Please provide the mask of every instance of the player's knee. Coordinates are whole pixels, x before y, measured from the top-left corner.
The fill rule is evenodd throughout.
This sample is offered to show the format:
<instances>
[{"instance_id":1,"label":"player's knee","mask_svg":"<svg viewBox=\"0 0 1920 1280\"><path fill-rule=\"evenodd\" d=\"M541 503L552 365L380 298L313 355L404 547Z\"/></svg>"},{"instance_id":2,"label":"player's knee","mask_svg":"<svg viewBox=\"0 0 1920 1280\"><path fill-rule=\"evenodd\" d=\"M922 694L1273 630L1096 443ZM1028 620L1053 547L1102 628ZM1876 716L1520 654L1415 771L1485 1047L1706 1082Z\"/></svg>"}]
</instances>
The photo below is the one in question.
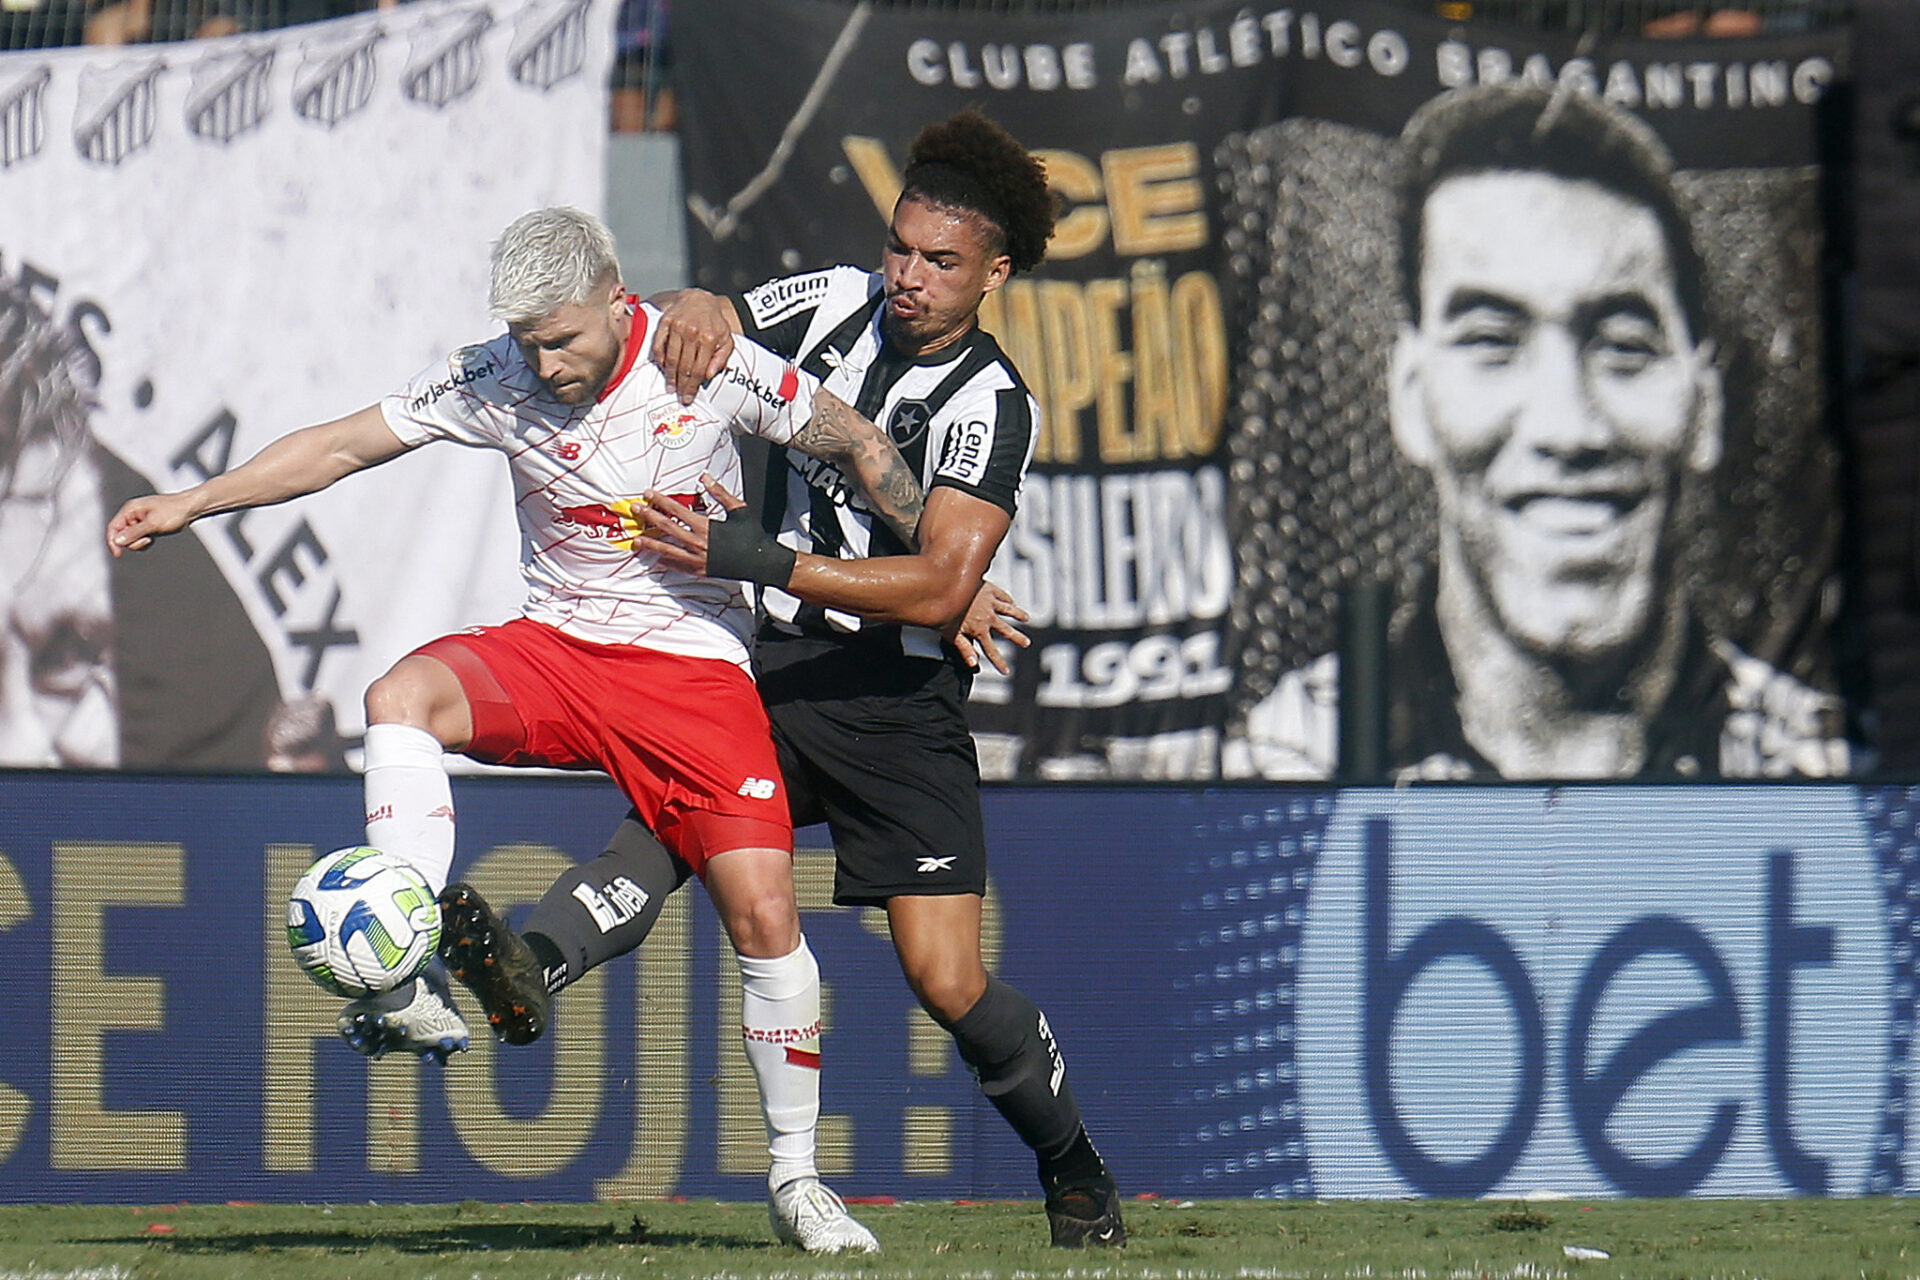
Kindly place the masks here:
<instances>
[{"instance_id":1,"label":"player's knee","mask_svg":"<svg viewBox=\"0 0 1920 1280\"><path fill-rule=\"evenodd\" d=\"M461 695L456 681L449 689L450 674L440 679L445 670L436 663L428 664L410 657L401 661L369 685L363 699L368 724L403 724L425 729L446 741L447 722Z\"/></svg>"},{"instance_id":2,"label":"player's knee","mask_svg":"<svg viewBox=\"0 0 1920 1280\"><path fill-rule=\"evenodd\" d=\"M789 955L800 943L801 933L797 910L791 896L770 890L741 896L723 914L723 923L736 950L743 955L767 958Z\"/></svg>"},{"instance_id":3,"label":"player's knee","mask_svg":"<svg viewBox=\"0 0 1920 1280\"><path fill-rule=\"evenodd\" d=\"M984 970L962 966L926 966L907 972L907 980L921 1006L937 1021L944 1025L956 1022L972 1009L986 989L987 979Z\"/></svg>"}]
</instances>

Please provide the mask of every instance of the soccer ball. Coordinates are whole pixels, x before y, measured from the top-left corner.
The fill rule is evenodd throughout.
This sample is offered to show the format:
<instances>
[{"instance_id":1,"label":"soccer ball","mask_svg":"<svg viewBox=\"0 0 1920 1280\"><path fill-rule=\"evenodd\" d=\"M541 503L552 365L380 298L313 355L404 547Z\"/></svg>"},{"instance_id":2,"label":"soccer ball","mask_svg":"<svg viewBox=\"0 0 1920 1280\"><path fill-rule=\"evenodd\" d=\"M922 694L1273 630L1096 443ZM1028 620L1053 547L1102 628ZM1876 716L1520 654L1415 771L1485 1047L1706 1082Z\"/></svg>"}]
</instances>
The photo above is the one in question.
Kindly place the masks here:
<instances>
[{"instance_id":1,"label":"soccer ball","mask_svg":"<svg viewBox=\"0 0 1920 1280\"><path fill-rule=\"evenodd\" d=\"M336 994L355 999L387 991L413 978L437 953L442 919L435 895L423 877L404 859L361 845L334 851L317 860L294 885L288 905L287 937L297 963L317 984Z\"/></svg>"}]
</instances>

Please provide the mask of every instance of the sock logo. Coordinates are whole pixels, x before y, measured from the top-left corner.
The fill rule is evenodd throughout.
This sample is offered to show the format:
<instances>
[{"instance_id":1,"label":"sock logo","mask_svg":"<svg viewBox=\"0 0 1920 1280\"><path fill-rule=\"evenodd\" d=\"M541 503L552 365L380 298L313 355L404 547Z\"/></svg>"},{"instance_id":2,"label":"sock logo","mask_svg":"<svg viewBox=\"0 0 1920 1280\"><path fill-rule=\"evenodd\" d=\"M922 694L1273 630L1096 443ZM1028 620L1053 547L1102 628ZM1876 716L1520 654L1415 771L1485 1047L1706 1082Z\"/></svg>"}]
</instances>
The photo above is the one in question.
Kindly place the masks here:
<instances>
[{"instance_id":1,"label":"sock logo","mask_svg":"<svg viewBox=\"0 0 1920 1280\"><path fill-rule=\"evenodd\" d=\"M617 876L601 890L582 882L573 888L571 895L584 906L602 934L635 919L650 901L650 895L627 876Z\"/></svg>"},{"instance_id":2,"label":"sock logo","mask_svg":"<svg viewBox=\"0 0 1920 1280\"><path fill-rule=\"evenodd\" d=\"M1038 1015L1037 1032L1048 1055L1051 1065L1049 1084L1050 1090L1056 1097L1059 1093L1065 1073L1064 1059L1044 1012Z\"/></svg>"}]
</instances>

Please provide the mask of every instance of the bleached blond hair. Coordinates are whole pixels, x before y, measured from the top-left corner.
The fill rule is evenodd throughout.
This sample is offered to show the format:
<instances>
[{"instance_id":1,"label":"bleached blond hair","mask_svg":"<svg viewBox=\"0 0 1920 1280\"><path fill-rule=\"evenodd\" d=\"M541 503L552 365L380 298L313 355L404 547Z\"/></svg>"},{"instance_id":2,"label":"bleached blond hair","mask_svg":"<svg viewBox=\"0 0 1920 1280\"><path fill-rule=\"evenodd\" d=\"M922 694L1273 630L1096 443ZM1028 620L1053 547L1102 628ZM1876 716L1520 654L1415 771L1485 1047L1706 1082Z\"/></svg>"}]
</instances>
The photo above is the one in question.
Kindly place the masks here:
<instances>
[{"instance_id":1,"label":"bleached blond hair","mask_svg":"<svg viewBox=\"0 0 1920 1280\"><path fill-rule=\"evenodd\" d=\"M530 323L542 319L561 306L593 302L621 278L615 241L601 220L571 207L542 208L523 215L510 224L491 248L490 314L506 323Z\"/></svg>"}]
</instances>

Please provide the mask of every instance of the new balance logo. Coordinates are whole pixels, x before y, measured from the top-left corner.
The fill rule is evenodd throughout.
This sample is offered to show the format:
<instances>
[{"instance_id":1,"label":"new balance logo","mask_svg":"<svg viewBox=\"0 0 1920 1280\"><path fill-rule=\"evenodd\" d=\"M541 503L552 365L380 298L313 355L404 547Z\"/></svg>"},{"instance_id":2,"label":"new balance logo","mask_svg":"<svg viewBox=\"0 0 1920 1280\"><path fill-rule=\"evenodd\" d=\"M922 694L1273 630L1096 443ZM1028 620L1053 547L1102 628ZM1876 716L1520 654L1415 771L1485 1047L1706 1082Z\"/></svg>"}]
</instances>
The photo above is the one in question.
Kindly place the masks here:
<instances>
[{"instance_id":1,"label":"new balance logo","mask_svg":"<svg viewBox=\"0 0 1920 1280\"><path fill-rule=\"evenodd\" d=\"M745 797L762 800L772 799L778 790L775 780L749 777L742 784L737 793Z\"/></svg>"},{"instance_id":2,"label":"new balance logo","mask_svg":"<svg viewBox=\"0 0 1920 1280\"><path fill-rule=\"evenodd\" d=\"M917 870L919 874L931 874L951 870L957 855L944 857L922 857L918 859Z\"/></svg>"}]
</instances>

